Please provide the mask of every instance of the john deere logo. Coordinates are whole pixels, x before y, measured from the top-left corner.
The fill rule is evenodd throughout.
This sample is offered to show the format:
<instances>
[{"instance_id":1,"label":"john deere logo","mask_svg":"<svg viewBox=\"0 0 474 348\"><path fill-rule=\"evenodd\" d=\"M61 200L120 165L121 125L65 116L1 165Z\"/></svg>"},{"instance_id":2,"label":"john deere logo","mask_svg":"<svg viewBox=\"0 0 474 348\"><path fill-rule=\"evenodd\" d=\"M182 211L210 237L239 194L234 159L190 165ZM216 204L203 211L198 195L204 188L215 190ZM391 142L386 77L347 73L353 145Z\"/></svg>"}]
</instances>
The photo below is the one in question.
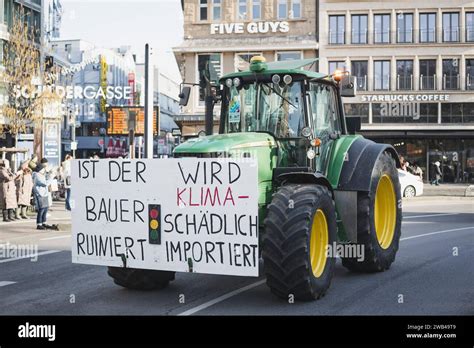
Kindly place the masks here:
<instances>
[{"instance_id":1,"label":"john deere logo","mask_svg":"<svg viewBox=\"0 0 474 348\"><path fill-rule=\"evenodd\" d=\"M161 206L159 205L149 205L149 243L151 244L155 244L160 245L161 243Z\"/></svg>"}]
</instances>

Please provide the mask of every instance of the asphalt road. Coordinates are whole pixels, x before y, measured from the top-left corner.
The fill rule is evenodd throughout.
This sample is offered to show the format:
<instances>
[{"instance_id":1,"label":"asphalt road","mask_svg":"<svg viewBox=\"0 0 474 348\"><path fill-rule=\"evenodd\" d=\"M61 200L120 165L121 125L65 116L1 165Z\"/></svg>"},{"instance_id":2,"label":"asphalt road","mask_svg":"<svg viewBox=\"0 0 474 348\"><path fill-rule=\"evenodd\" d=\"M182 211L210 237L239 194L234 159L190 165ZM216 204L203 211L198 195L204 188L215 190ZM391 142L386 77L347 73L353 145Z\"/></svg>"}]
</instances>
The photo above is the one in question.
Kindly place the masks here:
<instances>
[{"instance_id":1,"label":"asphalt road","mask_svg":"<svg viewBox=\"0 0 474 348\"><path fill-rule=\"evenodd\" d=\"M0 244L38 245L41 253L36 263L27 258L0 258L0 315L175 315L380 315L384 314L403 315L474 315L474 199L424 197L404 202L404 217L400 249L395 262L389 271L376 274L355 274L346 270L338 260L334 279L326 296L318 301L289 303L273 296L265 284L264 277L252 278L191 274L177 274L176 279L167 289L149 292L130 291L116 286L108 276L105 267L71 264L70 232L40 232L33 230L34 222L11 223L6 230L0 223ZM66 213L54 213L67 231L69 227Z\"/></svg>"}]
</instances>

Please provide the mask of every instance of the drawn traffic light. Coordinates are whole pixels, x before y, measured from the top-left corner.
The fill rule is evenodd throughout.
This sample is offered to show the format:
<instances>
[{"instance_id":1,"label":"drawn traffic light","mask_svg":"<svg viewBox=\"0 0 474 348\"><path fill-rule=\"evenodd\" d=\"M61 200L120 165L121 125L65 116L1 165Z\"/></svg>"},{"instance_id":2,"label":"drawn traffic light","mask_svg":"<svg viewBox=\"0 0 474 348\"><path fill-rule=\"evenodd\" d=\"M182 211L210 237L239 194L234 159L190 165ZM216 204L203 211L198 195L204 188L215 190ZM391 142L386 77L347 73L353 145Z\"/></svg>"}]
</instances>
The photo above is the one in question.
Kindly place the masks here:
<instances>
[{"instance_id":1,"label":"drawn traffic light","mask_svg":"<svg viewBox=\"0 0 474 348\"><path fill-rule=\"evenodd\" d=\"M150 244L161 245L161 206L159 205L149 205L149 220L148 224L149 228L149 242Z\"/></svg>"}]
</instances>

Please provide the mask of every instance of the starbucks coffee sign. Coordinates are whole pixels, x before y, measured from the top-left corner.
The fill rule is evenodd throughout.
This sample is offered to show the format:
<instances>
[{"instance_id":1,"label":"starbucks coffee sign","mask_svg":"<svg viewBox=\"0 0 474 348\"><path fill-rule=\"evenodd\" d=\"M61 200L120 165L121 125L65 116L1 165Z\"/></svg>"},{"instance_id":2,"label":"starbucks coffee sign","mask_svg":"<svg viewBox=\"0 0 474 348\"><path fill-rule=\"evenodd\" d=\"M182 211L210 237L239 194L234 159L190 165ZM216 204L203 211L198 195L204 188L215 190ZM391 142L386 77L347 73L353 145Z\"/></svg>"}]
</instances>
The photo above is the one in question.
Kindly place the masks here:
<instances>
[{"instance_id":1,"label":"starbucks coffee sign","mask_svg":"<svg viewBox=\"0 0 474 348\"><path fill-rule=\"evenodd\" d=\"M211 24L210 29L211 35L221 34L255 34L278 33L289 33L289 23L286 21L277 21L275 22L261 22L239 23L215 23Z\"/></svg>"},{"instance_id":2,"label":"starbucks coffee sign","mask_svg":"<svg viewBox=\"0 0 474 348\"><path fill-rule=\"evenodd\" d=\"M438 102L449 101L451 95L435 94L413 94L393 95L385 94L383 95L362 95L362 101L365 102L380 103L380 107L378 116L385 117L409 117L416 121L420 119L420 104L423 102Z\"/></svg>"},{"instance_id":3,"label":"starbucks coffee sign","mask_svg":"<svg viewBox=\"0 0 474 348\"><path fill-rule=\"evenodd\" d=\"M365 102L389 102L387 103L394 102L428 102L445 101L449 101L450 95L436 94L403 94L399 95L389 94L385 94L383 95L362 95L362 101Z\"/></svg>"}]
</instances>

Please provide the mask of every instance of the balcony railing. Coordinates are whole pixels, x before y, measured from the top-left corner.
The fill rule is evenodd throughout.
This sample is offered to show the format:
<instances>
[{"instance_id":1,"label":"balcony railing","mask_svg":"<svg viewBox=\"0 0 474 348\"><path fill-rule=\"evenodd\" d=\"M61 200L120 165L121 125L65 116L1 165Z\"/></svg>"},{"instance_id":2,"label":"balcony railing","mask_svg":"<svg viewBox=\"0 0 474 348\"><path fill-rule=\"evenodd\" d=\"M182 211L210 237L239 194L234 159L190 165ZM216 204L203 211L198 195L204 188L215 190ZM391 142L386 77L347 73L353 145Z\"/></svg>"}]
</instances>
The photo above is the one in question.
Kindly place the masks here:
<instances>
[{"instance_id":1,"label":"balcony railing","mask_svg":"<svg viewBox=\"0 0 474 348\"><path fill-rule=\"evenodd\" d=\"M436 28L429 28L425 29L420 29L419 32L419 42L422 43L432 43L436 42Z\"/></svg>"},{"instance_id":2,"label":"balcony railing","mask_svg":"<svg viewBox=\"0 0 474 348\"><path fill-rule=\"evenodd\" d=\"M437 88L437 77L436 75L430 76L425 76L421 75L420 78L420 90L436 90Z\"/></svg>"},{"instance_id":3,"label":"balcony railing","mask_svg":"<svg viewBox=\"0 0 474 348\"><path fill-rule=\"evenodd\" d=\"M413 30L403 30L397 29L397 43L413 43L414 41L413 34Z\"/></svg>"},{"instance_id":4,"label":"balcony railing","mask_svg":"<svg viewBox=\"0 0 474 348\"><path fill-rule=\"evenodd\" d=\"M443 42L459 42L460 40L460 27L445 27L447 28L443 28Z\"/></svg>"},{"instance_id":5,"label":"balcony railing","mask_svg":"<svg viewBox=\"0 0 474 348\"><path fill-rule=\"evenodd\" d=\"M352 30L351 35L351 43L354 44L367 44L368 42L368 30Z\"/></svg>"},{"instance_id":6,"label":"balcony railing","mask_svg":"<svg viewBox=\"0 0 474 348\"><path fill-rule=\"evenodd\" d=\"M389 30L383 30L381 31L376 29L373 33L374 35L374 43L377 44L390 44L391 42L391 31Z\"/></svg>"},{"instance_id":7,"label":"balcony railing","mask_svg":"<svg viewBox=\"0 0 474 348\"><path fill-rule=\"evenodd\" d=\"M397 90L412 90L413 88L413 75L397 75Z\"/></svg>"},{"instance_id":8,"label":"balcony railing","mask_svg":"<svg viewBox=\"0 0 474 348\"><path fill-rule=\"evenodd\" d=\"M458 90L460 87L460 83L459 85L460 80L460 76L458 75L443 75L443 89L446 90Z\"/></svg>"},{"instance_id":9,"label":"balcony railing","mask_svg":"<svg viewBox=\"0 0 474 348\"><path fill-rule=\"evenodd\" d=\"M466 42L474 42L474 26L467 26L466 29Z\"/></svg>"},{"instance_id":10,"label":"balcony railing","mask_svg":"<svg viewBox=\"0 0 474 348\"><path fill-rule=\"evenodd\" d=\"M356 78L357 90L360 91L367 91L367 76L357 76Z\"/></svg>"},{"instance_id":11,"label":"balcony railing","mask_svg":"<svg viewBox=\"0 0 474 348\"><path fill-rule=\"evenodd\" d=\"M474 76L471 76L469 73L466 77L466 89L469 90L474 90Z\"/></svg>"},{"instance_id":12,"label":"balcony railing","mask_svg":"<svg viewBox=\"0 0 474 348\"><path fill-rule=\"evenodd\" d=\"M381 79L374 79L374 90L379 91L387 91L391 89L391 81L389 75L385 76Z\"/></svg>"},{"instance_id":13,"label":"balcony railing","mask_svg":"<svg viewBox=\"0 0 474 348\"><path fill-rule=\"evenodd\" d=\"M335 32L331 31L329 31L329 35L328 39L329 44L334 45L340 44L344 44L345 42L345 31L340 32L340 31Z\"/></svg>"}]
</instances>

